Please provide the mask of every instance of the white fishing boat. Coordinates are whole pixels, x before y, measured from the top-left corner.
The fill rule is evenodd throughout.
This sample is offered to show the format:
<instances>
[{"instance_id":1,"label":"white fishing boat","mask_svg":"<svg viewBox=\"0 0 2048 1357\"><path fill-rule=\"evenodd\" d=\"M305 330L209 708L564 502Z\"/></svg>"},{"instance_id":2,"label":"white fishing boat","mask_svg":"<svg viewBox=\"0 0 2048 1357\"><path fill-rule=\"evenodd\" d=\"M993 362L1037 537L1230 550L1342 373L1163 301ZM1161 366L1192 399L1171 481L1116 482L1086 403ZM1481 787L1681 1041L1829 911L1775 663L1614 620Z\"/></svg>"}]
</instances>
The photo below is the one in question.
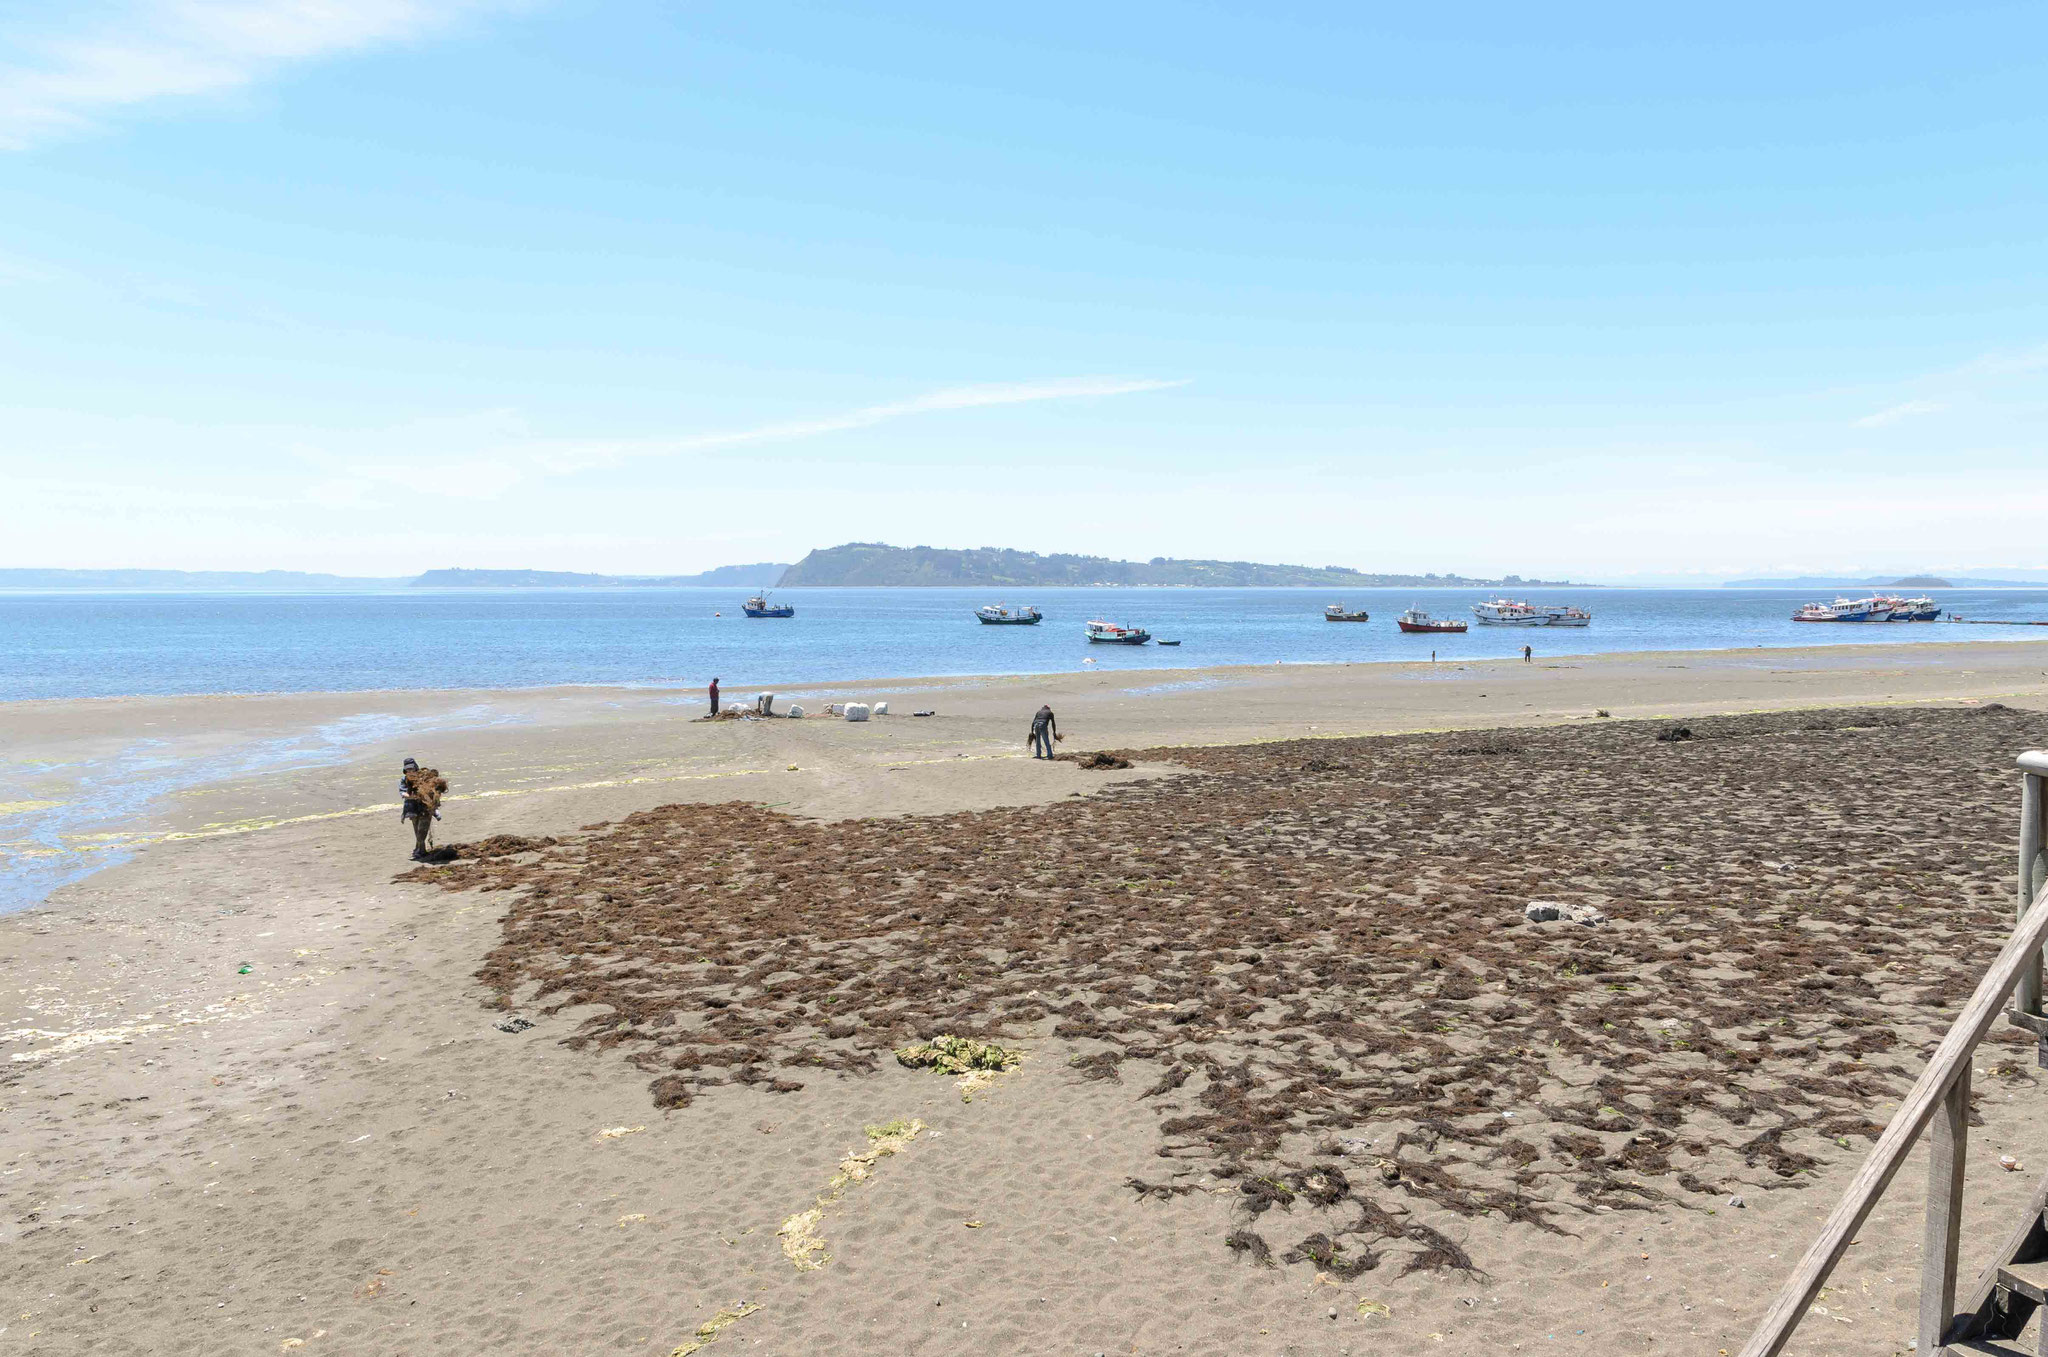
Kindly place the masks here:
<instances>
[{"instance_id":1,"label":"white fishing boat","mask_svg":"<svg viewBox=\"0 0 2048 1357\"><path fill-rule=\"evenodd\" d=\"M1472 606L1471 610L1479 623L1486 625L1521 626L1548 626L1552 620L1549 612L1534 607L1523 601L1495 598Z\"/></svg>"},{"instance_id":2,"label":"white fishing boat","mask_svg":"<svg viewBox=\"0 0 2048 1357\"><path fill-rule=\"evenodd\" d=\"M1151 640L1151 634L1142 628L1121 626L1098 620L1086 623L1086 635L1089 642L1096 643L1133 645L1143 645Z\"/></svg>"},{"instance_id":3,"label":"white fishing boat","mask_svg":"<svg viewBox=\"0 0 2048 1357\"><path fill-rule=\"evenodd\" d=\"M1590 611L1573 605L1544 605L1541 609L1549 618L1547 625L1555 627L1587 627L1592 619Z\"/></svg>"},{"instance_id":4,"label":"white fishing boat","mask_svg":"<svg viewBox=\"0 0 2048 1357\"><path fill-rule=\"evenodd\" d=\"M1831 605L1836 614L1835 620L1843 622L1863 622L1888 620L1891 608L1874 597L1854 600L1839 596Z\"/></svg>"},{"instance_id":5,"label":"white fishing boat","mask_svg":"<svg viewBox=\"0 0 2048 1357\"><path fill-rule=\"evenodd\" d=\"M1003 604L985 606L976 610L976 616L983 625L1036 625L1043 619L1036 607L1029 606L1013 609Z\"/></svg>"},{"instance_id":6,"label":"white fishing boat","mask_svg":"<svg viewBox=\"0 0 2048 1357\"><path fill-rule=\"evenodd\" d=\"M1791 615L1791 620L1798 622L1834 622L1840 620L1834 607L1828 604L1816 602L1803 605Z\"/></svg>"}]
</instances>

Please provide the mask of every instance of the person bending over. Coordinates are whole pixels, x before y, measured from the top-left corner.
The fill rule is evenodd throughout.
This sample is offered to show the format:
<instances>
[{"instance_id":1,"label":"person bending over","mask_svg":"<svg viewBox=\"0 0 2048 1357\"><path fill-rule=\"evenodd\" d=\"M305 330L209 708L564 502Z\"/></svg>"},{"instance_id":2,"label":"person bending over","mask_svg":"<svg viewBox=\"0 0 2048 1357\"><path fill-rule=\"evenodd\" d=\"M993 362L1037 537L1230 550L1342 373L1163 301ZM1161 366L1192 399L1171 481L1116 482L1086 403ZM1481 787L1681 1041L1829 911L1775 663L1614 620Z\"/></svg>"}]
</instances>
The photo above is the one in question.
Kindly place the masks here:
<instances>
[{"instance_id":1,"label":"person bending over","mask_svg":"<svg viewBox=\"0 0 2048 1357\"><path fill-rule=\"evenodd\" d=\"M1056 716L1049 705L1042 705L1033 718L1028 742L1032 749L1034 758L1053 759L1052 742L1064 740L1057 730Z\"/></svg>"}]
</instances>

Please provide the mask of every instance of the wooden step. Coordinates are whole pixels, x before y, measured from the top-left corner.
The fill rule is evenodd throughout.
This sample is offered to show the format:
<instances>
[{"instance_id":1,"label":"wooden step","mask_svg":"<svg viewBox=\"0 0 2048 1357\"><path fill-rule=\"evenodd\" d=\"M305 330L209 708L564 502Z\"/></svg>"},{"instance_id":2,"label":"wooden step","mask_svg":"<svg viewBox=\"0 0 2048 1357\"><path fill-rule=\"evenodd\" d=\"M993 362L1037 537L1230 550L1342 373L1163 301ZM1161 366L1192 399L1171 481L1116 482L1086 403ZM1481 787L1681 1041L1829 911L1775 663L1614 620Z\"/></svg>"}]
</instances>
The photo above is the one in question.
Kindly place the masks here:
<instances>
[{"instance_id":1,"label":"wooden step","mask_svg":"<svg viewBox=\"0 0 2048 1357\"><path fill-rule=\"evenodd\" d=\"M1936 1357L1963 1357L1964 1353L1974 1357L1978 1354L1993 1355L1997 1357L2035 1357L2032 1349L2018 1339L1990 1338L1981 1338L1946 1344Z\"/></svg>"},{"instance_id":2,"label":"wooden step","mask_svg":"<svg viewBox=\"0 0 2048 1357\"><path fill-rule=\"evenodd\" d=\"M2048 1260L2022 1262L2008 1262L1998 1266L1996 1286L2025 1297L2038 1305L2048 1301Z\"/></svg>"}]
</instances>

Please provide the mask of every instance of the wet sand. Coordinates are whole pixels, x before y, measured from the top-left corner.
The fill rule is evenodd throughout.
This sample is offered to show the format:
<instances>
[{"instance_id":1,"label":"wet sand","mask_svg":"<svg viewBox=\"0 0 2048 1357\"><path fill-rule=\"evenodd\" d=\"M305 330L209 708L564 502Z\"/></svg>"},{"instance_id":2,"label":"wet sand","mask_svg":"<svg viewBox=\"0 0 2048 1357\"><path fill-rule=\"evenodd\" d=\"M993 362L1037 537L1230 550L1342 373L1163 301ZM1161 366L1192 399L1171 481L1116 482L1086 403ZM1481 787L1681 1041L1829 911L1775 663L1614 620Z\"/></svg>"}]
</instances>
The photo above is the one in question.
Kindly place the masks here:
<instances>
[{"instance_id":1,"label":"wet sand","mask_svg":"<svg viewBox=\"0 0 2048 1357\"><path fill-rule=\"evenodd\" d=\"M422 723L314 766L192 782L123 821L111 851L136 855L0 922L0 1192L7 1200L0 1345L25 1351L673 1353L718 1315L751 1304L708 1348L770 1352L1733 1350L1863 1156L1854 1120L1883 1121L1940 1017L1934 991L1962 987L1994 950L2010 892L2011 752L2048 742L2048 651L1993 645L1635 656L1517 664L1270 669L853 685L801 699L887 695L896 714L876 722L696 722L674 694L619 690L44 702L0 709L14 768L39 759L37 797L79 795L64 771L143 732L194 758L367 715ZM1762 985L1791 1018L1748 1128L1694 1107L1666 1128L1635 1049L1603 1045L1590 1002L1629 1005L1646 1041L1698 1020L1731 1051L1751 1049L1758 1020L1713 1008L1722 990ZM480 892L409 880L390 788L406 751L452 777L443 837L556 836L566 844L478 868L557 873L591 931L535 937L531 879ZM1909 1164L1805 1329L1802 1351L1901 1351L1912 1332L1921 1169ZM2048 1161L2025 1047L1986 1046L1965 1237L1986 1248ZM1887 915L1802 922L1875 950L1861 992L1802 991L1795 958L1766 973L1778 911L1839 910L1883 863ZM967 1026L1020 1047L1025 1062L964 1102L955 1080L896 1064L894 1009L906 1027ZM914 1119L925 1128L821 1210L826 1266L799 1273L776 1231L818 1201L870 1126ZM1662 746L1632 721L1849 706L1872 709L1853 719ZM1023 718L1043 699L1059 709L1070 748L1150 749L1125 773L1023 759ZM1025 869L1048 874L1027 914L1006 906L906 943L899 916L992 892ZM1426 1120L1388 1097L1436 1069L1447 1094L1492 1090L1486 1109L1430 1118L1482 1137L1395 1141ZM648 880L611 879L650 848L589 827L675 802L700 807L641 822L676 857ZM1459 823L1476 810L1503 830L1566 835L1562 865L1502 855ZM1368 1202L1453 1244L1474 1267L1410 1266L1434 1238L1344 1231ZM1510 904L1536 894L1598 900L1611 925L1517 925ZM817 983L854 953L878 988L850 1019L825 1018ZM1453 754L1442 736L1343 745L1329 735L1531 726ZM769 892L722 844L776 845L790 879ZM1719 950L1673 968L1671 919L1711 921ZM1581 992L1540 988L1588 946L1609 954ZM1681 800L1646 810L1659 755L1686 760ZM1319 1027L1337 1005L1372 1032L1412 1030L1388 1050ZM665 891L651 922L615 931L632 888ZM1321 1104L1299 1087L1336 1055L1335 1091ZM1256 888L1200 873L1240 852ZM1272 1268L1225 1241L1242 1230L1270 1246ZM1335 890L1362 913L1311 927ZM1620 866L1654 858L1683 870L1624 880ZM1312 736L1317 745L1168 751ZM1782 1091L1805 1076L1825 1081L1806 1106ZM1174 990L1105 989L1107 972ZM687 1102L650 1086L687 1072ZM1770 898L1726 900L1759 874ZM1067 852L1015 858L1056 833ZM1769 1151L1743 1145L1790 1118ZM1822 1025L1846 1005L1867 1027Z\"/></svg>"}]
</instances>

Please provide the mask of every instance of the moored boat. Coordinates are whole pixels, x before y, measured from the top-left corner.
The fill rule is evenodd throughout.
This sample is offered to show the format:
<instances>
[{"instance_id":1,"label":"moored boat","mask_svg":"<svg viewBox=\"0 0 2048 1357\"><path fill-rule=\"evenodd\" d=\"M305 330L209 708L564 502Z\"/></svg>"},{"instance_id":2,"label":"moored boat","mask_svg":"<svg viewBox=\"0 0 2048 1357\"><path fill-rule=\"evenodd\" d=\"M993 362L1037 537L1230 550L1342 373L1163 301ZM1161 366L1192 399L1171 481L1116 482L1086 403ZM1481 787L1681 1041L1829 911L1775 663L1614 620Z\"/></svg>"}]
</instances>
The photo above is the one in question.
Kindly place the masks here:
<instances>
[{"instance_id":1,"label":"moored boat","mask_svg":"<svg viewBox=\"0 0 2048 1357\"><path fill-rule=\"evenodd\" d=\"M1553 626L1578 627L1587 627L1592 619L1589 611L1574 605L1545 605L1540 608L1549 618L1547 625Z\"/></svg>"},{"instance_id":2,"label":"moored boat","mask_svg":"<svg viewBox=\"0 0 2048 1357\"><path fill-rule=\"evenodd\" d=\"M1834 607L1824 603L1815 602L1803 605L1791 615L1791 620L1798 622L1832 622L1840 620Z\"/></svg>"},{"instance_id":3,"label":"moored boat","mask_svg":"<svg viewBox=\"0 0 2048 1357\"><path fill-rule=\"evenodd\" d=\"M1086 635L1089 642L1110 644L1143 645L1151 640L1151 634L1142 628L1122 626L1094 619L1086 624Z\"/></svg>"},{"instance_id":4,"label":"moored boat","mask_svg":"<svg viewBox=\"0 0 2048 1357\"><path fill-rule=\"evenodd\" d=\"M1405 633L1465 633L1468 629L1467 623L1461 619L1433 618L1420 608L1412 607L1396 618L1399 629Z\"/></svg>"},{"instance_id":5,"label":"moored boat","mask_svg":"<svg viewBox=\"0 0 2048 1357\"><path fill-rule=\"evenodd\" d=\"M1889 607L1889 620L1897 622L1932 621L1938 619L1941 611L1937 601L1928 597L1906 598L1894 596L1881 596L1878 601Z\"/></svg>"},{"instance_id":6,"label":"moored boat","mask_svg":"<svg viewBox=\"0 0 2048 1357\"><path fill-rule=\"evenodd\" d=\"M1328 622L1365 622L1370 620L1370 615L1366 610L1348 611L1342 603L1327 605L1324 611L1324 619Z\"/></svg>"},{"instance_id":7,"label":"moored boat","mask_svg":"<svg viewBox=\"0 0 2048 1357\"><path fill-rule=\"evenodd\" d=\"M985 606L976 610L976 616L983 625L1034 625L1042 621L1042 616L1036 608L1028 605L1014 610L1003 604Z\"/></svg>"},{"instance_id":8,"label":"moored boat","mask_svg":"<svg viewBox=\"0 0 2048 1357\"><path fill-rule=\"evenodd\" d=\"M1523 601L1495 598L1472 606L1471 610L1480 623L1488 625L1541 626L1549 625L1553 619L1547 611L1535 608Z\"/></svg>"},{"instance_id":9,"label":"moored boat","mask_svg":"<svg viewBox=\"0 0 2048 1357\"><path fill-rule=\"evenodd\" d=\"M794 616L794 605L782 604L770 605L764 592L749 599L743 605L744 615L750 618L789 618Z\"/></svg>"},{"instance_id":10,"label":"moored boat","mask_svg":"<svg viewBox=\"0 0 2048 1357\"><path fill-rule=\"evenodd\" d=\"M1839 596L1831 605L1836 614L1835 620L1843 622L1863 622L1888 620L1890 607L1872 596L1857 601Z\"/></svg>"}]
</instances>

